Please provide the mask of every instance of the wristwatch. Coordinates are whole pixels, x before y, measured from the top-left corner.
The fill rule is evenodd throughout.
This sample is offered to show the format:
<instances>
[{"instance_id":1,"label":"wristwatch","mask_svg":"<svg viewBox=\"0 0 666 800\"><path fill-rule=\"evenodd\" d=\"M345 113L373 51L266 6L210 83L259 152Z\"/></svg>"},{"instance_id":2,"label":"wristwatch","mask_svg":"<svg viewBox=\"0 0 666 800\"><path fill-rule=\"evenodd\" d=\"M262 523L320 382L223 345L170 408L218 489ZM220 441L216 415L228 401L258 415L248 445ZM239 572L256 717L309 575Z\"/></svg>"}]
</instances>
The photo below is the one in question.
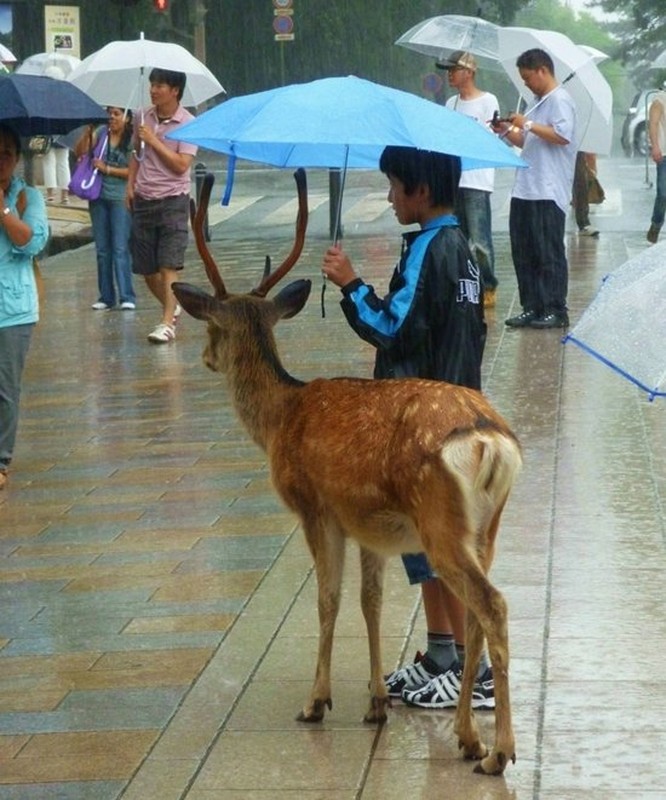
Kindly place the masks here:
<instances>
[{"instance_id":1,"label":"wristwatch","mask_svg":"<svg viewBox=\"0 0 666 800\"><path fill-rule=\"evenodd\" d=\"M526 120L523 124L523 131L528 132L531 130L534 124L533 120Z\"/></svg>"}]
</instances>

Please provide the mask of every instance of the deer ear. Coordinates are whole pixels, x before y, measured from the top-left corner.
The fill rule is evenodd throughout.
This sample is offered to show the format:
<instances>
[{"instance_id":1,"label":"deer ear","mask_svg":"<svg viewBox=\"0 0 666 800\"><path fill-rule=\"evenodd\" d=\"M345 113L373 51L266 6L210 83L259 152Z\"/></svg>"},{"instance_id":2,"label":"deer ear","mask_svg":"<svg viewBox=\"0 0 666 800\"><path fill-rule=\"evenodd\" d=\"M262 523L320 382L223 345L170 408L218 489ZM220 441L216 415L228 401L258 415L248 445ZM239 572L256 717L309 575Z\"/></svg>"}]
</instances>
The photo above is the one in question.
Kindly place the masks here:
<instances>
[{"instance_id":1,"label":"deer ear","mask_svg":"<svg viewBox=\"0 0 666 800\"><path fill-rule=\"evenodd\" d=\"M208 320L213 313L219 309L219 302L214 296L203 290L190 284L175 281L172 285L172 289L179 303L187 313L196 318L202 320Z\"/></svg>"},{"instance_id":2,"label":"deer ear","mask_svg":"<svg viewBox=\"0 0 666 800\"><path fill-rule=\"evenodd\" d=\"M281 318L291 318L300 312L304 306L309 296L311 289L311 280L301 279L289 284L285 287L273 298L272 302L278 313Z\"/></svg>"}]
</instances>

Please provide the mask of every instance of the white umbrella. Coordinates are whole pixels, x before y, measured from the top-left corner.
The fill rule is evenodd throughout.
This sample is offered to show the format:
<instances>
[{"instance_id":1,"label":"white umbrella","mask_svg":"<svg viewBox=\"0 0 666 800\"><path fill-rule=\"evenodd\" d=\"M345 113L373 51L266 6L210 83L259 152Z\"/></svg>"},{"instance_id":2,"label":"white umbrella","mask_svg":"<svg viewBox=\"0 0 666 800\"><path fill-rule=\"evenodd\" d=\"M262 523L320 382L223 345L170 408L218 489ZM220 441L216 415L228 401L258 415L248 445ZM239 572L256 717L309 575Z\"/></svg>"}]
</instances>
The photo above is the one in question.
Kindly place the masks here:
<instances>
[{"instance_id":1,"label":"white umbrella","mask_svg":"<svg viewBox=\"0 0 666 800\"><path fill-rule=\"evenodd\" d=\"M461 15L442 15L427 19L414 26L396 40L395 44L405 47L440 61L450 56L453 52L463 50L473 54L480 64L494 70L502 70L498 60L498 26L481 18Z\"/></svg>"},{"instance_id":2,"label":"white umbrella","mask_svg":"<svg viewBox=\"0 0 666 800\"><path fill-rule=\"evenodd\" d=\"M17 62L17 59L11 51L4 45L0 43L0 62L4 64L5 63L13 63Z\"/></svg>"},{"instance_id":3,"label":"white umbrella","mask_svg":"<svg viewBox=\"0 0 666 800\"><path fill-rule=\"evenodd\" d=\"M17 74L40 75L45 75L49 68L56 67L61 71L64 77L68 76L77 66L81 64L81 59L66 53L59 53L58 51L49 53L45 52L35 54L26 58L15 71Z\"/></svg>"},{"instance_id":4,"label":"white umbrella","mask_svg":"<svg viewBox=\"0 0 666 800\"><path fill-rule=\"evenodd\" d=\"M564 339L571 342L647 392L650 398L666 395L666 351L663 346L666 339L666 281L664 277L664 261L666 257L666 244L660 244L646 249L626 262L616 271L605 277L600 290L579 321Z\"/></svg>"},{"instance_id":5,"label":"white umbrella","mask_svg":"<svg viewBox=\"0 0 666 800\"><path fill-rule=\"evenodd\" d=\"M539 48L548 52L554 62L556 78L571 95L575 102L577 114L577 150L600 154L609 154L612 142L612 92L610 86L590 56L564 35L556 32L525 28L508 27L498 29L499 55L500 61L513 83L528 103L535 99L525 85L516 66L517 57L522 53L533 48Z\"/></svg>"},{"instance_id":6,"label":"white umbrella","mask_svg":"<svg viewBox=\"0 0 666 800\"><path fill-rule=\"evenodd\" d=\"M186 84L182 104L190 107L197 106L212 97L225 91L211 71L183 47L172 43L151 41L142 37L136 40L111 42L88 57L66 78L102 105L129 108L141 107L149 102L149 87L148 78L152 68L159 68L186 73Z\"/></svg>"},{"instance_id":7,"label":"white umbrella","mask_svg":"<svg viewBox=\"0 0 666 800\"><path fill-rule=\"evenodd\" d=\"M604 52L598 49L591 46L585 45L579 45L580 49L587 55L597 64L598 64L610 58L610 56Z\"/></svg>"}]
</instances>

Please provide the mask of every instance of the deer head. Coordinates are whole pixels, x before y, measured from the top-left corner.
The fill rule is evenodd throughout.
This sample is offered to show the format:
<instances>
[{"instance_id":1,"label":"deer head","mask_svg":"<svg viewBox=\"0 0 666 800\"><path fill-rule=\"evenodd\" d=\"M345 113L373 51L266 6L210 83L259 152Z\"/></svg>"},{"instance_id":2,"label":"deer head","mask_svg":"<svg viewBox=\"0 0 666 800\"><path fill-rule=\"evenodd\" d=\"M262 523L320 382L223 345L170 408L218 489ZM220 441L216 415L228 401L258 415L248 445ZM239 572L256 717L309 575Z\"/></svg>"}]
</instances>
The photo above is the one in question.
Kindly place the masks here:
<instances>
[{"instance_id":1,"label":"deer head","mask_svg":"<svg viewBox=\"0 0 666 800\"><path fill-rule=\"evenodd\" d=\"M289 284L271 300L266 299L267 294L289 271L296 263L303 249L308 218L306 174L302 168L293 173L297 187L299 203L294 244L289 254L275 270L271 270L270 256L266 257L263 277L259 284L247 294L232 294L227 291L218 267L207 245L205 234L205 220L215 176L209 173L204 178L198 204L192 199L190 203L191 222L197 248L205 267L208 278L214 290L214 295L188 283L176 282L171 286L179 302L186 312L195 318L209 322L209 339L203 357L207 366L215 371L227 372L229 353L229 348L225 346L228 325L240 315L245 315L247 324L261 329L261 335L272 340L272 328L279 319L293 317L303 308L311 290L311 282L307 280L298 280Z\"/></svg>"}]
</instances>

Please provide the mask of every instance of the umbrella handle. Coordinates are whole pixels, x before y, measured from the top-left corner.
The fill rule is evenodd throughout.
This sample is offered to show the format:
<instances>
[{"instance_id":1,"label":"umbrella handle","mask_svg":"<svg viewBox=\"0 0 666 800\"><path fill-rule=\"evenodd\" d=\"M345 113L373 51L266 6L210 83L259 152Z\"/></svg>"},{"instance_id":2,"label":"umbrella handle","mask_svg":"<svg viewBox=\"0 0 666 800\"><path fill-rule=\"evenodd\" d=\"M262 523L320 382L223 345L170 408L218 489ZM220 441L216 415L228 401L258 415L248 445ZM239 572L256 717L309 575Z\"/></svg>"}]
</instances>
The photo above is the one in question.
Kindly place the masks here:
<instances>
[{"instance_id":1,"label":"umbrella handle","mask_svg":"<svg viewBox=\"0 0 666 800\"><path fill-rule=\"evenodd\" d=\"M88 180L84 179L81 182L81 188L84 190L90 189L94 183L98 173L98 169L94 168L93 172Z\"/></svg>"}]
</instances>

